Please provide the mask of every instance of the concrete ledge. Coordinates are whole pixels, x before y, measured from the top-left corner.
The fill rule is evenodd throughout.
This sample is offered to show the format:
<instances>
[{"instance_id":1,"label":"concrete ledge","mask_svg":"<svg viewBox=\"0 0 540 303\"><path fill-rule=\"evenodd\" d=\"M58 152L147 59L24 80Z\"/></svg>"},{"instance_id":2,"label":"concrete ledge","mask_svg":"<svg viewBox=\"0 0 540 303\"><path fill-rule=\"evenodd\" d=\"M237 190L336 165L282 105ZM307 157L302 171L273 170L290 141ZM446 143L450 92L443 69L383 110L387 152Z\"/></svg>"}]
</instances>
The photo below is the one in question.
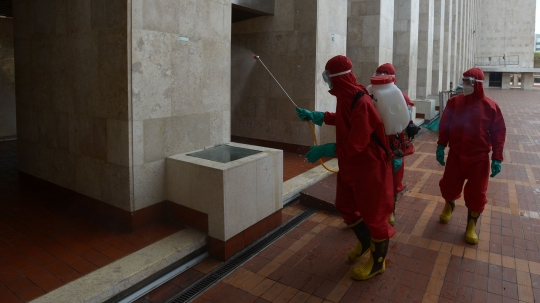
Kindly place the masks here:
<instances>
[{"instance_id":1,"label":"concrete ledge","mask_svg":"<svg viewBox=\"0 0 540 303\"><path fill-rule=\"evenodd\" d=\"M287 181L283 183L283 201L287 201L294 196L304 189L318 182L328 176L332 174L321 165L318 166ZM324 163L329 168L333 170L338 170L338 163L337 159L333 159Z\"/></svg>"},{"instance_id":2,"label":"concrete ledge","mask_svg":"<svg viewBox=\"0 0 540 303\"><path fill-rule=\"evenodd\" d=\"M45 303L102 302L110 298L134 285L155 273L163 269L203 246L207 245L207 234L188 228L187 228L142 249L93 272L40 297L30 302L33 303Z\"/></svg>"}]
</instances>

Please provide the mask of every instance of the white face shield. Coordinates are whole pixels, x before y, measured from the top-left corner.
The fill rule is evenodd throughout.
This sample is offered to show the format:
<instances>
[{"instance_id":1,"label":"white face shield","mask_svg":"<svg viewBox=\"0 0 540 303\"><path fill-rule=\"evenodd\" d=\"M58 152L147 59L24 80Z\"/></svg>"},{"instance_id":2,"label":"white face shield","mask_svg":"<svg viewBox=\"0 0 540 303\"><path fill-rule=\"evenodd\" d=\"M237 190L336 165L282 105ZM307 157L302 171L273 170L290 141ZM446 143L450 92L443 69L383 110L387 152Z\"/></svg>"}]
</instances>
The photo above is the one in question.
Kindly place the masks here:
<instances>
[{"instance_id":1,"label":"white face shield","mask_svg":"<svg viewBox=\"0 0 540 303\"><path fill-rule=\"evenodd\" d=\"M331 90L333 87L330 78L346 74L352 71L350 70L348 70L346 71L333 74L330 74L330 71L326 70L322 73L323 80L328 84L328 85Z\"/></svg>"},{"instance_id":2,"label":"white face shield","mask_svg":"<svg viewBox=\"0 0 540 303\"><path fill-rule=\"evenodd\" d=\"M470 95L474 92L474 86L476 82L483 82L483 80L479 80L474 78L475 77L465 77L465 76L460 79L462 84L463 89L463 93L465 96Z\"/></svg>"}]
</instances>

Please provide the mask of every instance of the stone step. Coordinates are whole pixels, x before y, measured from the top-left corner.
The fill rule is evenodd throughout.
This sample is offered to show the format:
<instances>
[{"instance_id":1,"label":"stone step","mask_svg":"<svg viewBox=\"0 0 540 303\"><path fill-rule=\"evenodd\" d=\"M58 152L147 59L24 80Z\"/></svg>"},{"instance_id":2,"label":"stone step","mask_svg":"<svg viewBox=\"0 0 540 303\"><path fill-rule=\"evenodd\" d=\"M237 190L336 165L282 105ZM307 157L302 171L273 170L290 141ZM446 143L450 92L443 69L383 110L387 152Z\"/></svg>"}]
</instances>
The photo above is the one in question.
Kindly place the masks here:
<instances>
[{"instance_id":1,"label":"stone step","mask_svg":"<svg viewBox=\"0 0 540 303\"><path fill-rule=\"evenodd\" d=\"M124 291L201 248L207 245L207 234L190 228L186 228L174 234L95 271L42 296L30 302L33 303L67 303L78 302L93 303L103 302Z\"/></svg>"}]
</instances>

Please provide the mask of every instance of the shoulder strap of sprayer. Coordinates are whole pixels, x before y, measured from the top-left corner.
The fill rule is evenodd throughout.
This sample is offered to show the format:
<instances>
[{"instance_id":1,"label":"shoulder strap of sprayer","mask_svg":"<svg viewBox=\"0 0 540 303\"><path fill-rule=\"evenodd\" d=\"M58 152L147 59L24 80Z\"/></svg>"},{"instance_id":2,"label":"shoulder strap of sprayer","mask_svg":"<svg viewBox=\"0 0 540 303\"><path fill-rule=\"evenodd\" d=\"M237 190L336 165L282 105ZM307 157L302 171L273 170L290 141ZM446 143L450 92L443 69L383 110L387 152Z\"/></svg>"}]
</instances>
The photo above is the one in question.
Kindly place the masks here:
<instances>
[{"instance_id":1,"label":"shoulder strap of sprayer","mask_svg":"<svg viewBox=\"0 0 540 303\"><path fill-rule=\"evenodd\" d=\"M371 136L375 141L383 150L388 156L389 154L389 153L387 149L383 144L375 133L374 132ZM364 95L366 94L362 93L364 92L358 91L354 97L351 106L351 111L355 109L354 108L359 99ZM373 99L373 95L369 95L372 99Z\"/></svg>"}]
</instances>

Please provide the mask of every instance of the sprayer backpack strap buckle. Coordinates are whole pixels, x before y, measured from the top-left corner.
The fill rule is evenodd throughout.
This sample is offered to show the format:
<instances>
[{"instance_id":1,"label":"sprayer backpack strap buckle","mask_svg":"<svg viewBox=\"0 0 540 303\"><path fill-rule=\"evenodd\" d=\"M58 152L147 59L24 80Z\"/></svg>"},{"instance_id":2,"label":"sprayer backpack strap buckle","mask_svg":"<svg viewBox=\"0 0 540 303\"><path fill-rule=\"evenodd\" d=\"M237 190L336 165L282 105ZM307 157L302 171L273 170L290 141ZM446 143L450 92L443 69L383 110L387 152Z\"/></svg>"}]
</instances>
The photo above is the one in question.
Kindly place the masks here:
<instances>
[{"instance_id":1,"label":"sprayer backpack strap buckle","mask_svg":"<svg viewBox=\"0 0 540 303\"><path fill-rule=\"evenodd\" d=\"M359 99L364 95L366 94L361 91L358 91L354 97L352 101L351 107L351 111L353 111L356 104ZM369 95L372 99L373 99L373 95Z\"/></svg>"}]
</instances>

